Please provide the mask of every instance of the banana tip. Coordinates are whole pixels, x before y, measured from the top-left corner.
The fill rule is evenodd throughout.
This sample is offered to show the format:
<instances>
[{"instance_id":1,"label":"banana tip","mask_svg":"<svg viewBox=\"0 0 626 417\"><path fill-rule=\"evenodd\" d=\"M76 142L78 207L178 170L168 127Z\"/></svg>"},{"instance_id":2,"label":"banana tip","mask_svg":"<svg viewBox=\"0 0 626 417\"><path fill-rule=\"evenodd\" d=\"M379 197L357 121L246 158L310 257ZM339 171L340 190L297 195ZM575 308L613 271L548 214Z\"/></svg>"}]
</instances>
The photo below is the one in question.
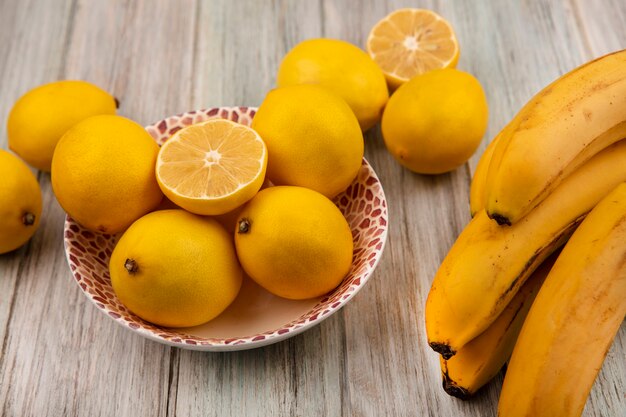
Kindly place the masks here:
<instances>
[{"instance_id":1,"label":"banana tip","mask_svg":"<svg viewBox=\"0 0 626 417\"><path fill-rule=\"evenodd\" d=\"M429 344L432 349L436 352L440 354L443 358L447 360L451 358L457 352L450 347L450 346L444 343L434 342L430 342Z\"/></svg>"},{"instance_id":2,"label":"banana tip","mask_svg":"<svg viewBox=\"0 0 626 417\"><path fill-rule=\"evenodd\" d=\"M442 385L445 392L449 395L458 398L462 400L468 400L472 396L468 389L462 387L458 385L444 374Z\"/></svg>"}]
</instances>

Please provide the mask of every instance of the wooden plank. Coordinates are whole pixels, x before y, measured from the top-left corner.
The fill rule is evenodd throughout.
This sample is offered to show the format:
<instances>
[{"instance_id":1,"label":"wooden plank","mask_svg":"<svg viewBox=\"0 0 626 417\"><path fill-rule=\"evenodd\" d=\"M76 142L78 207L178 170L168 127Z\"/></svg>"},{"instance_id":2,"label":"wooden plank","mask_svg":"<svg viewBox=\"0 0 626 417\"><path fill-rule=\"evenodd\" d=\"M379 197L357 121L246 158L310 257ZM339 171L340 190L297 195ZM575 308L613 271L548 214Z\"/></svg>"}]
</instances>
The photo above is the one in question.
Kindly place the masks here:
<instances>
[{"instance_id":1,"label":"wooden plank","mask_svg":"<svg viewBox=\"0 0 626 417\"><path fill-rule=\"evenodd\" d=\"M402 168L387 154L378 129L366 136L366 155L383 181L390 208L390 238L383 259L369 284L345 309L313 329L280 344L245 352L214 354L171 349L130 334L97 311L72 283L60 243L63 215L50 190L49 175L40 175L46 210L42 227L28 246L12 254L0 256L0 338L4 341L0 361L0 402L3 415L211 415L215 416L318 415L389 415L494 416L501 376L474 401L462 402L450 398L441 390L437 356L427 348L423 326L423 305L437 266L468 219L467 206L469 175L481 151L466 166L452 173L435 177L415 175ZM360 2L357 7L350 1L274 2L187 1L177 2L98 2L61 0L44 4L29 0L22 2L0 2L0 56L8 57L0 68L0 114L7 114L12 102L29 87L61 76L88 79L113 92L122 102L120 113L146 124L164 116L194 108L221 105L258 105L274 83L276 70L283 55L300 40L321 36L337 37L363 46L370 27L387 13L406 4L396 0ZM492 115L484 146L533 94L559 75L595 55L623 46L625 5L617 0L607 0L605 11L595 1L521 2L511 0L487 4L465 1L446 2L431 0L418 5L436 10L453 22L463 48L459 67L476 75L486 88ZM584 416L624 415L626 331L624 324L590 396ZM0 132L0 145L6 147L6 134Z\"/></svg>"},{"instance_id":2,"label":"wooden plank","mask_svg":"<svg viewBox=\"0 0 626 417\"><path fill-rule=\"evenodd\" d=\"M28 249L15 254L14 267L8 271L18 282L2 360L0 401L4 406L3 415L104 415L166 415L168 408L171 349L129 333L99 312L83 295L73 281L66 263L62 243L63 214L52 194L48 174L40 175L46 211L41 228ZM23 31L27 36L14 46L15 67L4 85L30 86L60 77L87 79L114 93L121 101L120 113L144 124L190 108L192 46L194 34L195 1L175 2L101 2L79 1L69 24L59 16L56 29L48 20L58 15L59 5L69 14L70 6L56 2L10 2L15 14L21 17L7 34L12 38ZM6 109L24 88L14 94L2 96L2 108ZM59 47L53 42L61 27L68 32L66 37L61 33Z\"/></svg>"},{"instance_id":3,"label":"wooden plank","mask_svg":"<svg viewBox=\"0 0 626 417\"><path fill-rule=\"evenodd\" d=\"M578 22L584 36L586 54L590 57L597 57L618 50L626 48L626 4L620 0L587 1L581 0L570 0L570 12L574 15Z\"/></svg>"},{"instance_id":4,"label":"wooden plank","mask_svg":"<svg viewBox=\"0 0 626 417\"><path fill-rule=\"evenodd\" d=\"M33 12L39 7L37 1L9 2L0 2L0 56L4 57L0 68L0 112L2 123L0 134L0 148L7 149L6 126L6 117L14 101L22 94L33 86L56 78L62 67L62 58L65 48L64 40L72 18L72 1L68 0L59 2L44 13ZM0 339L2 346L0 353L0 415L22 415L16 410L22 410L25 402L33 402L23 392L32 392L32 386L17 383L11 384L9 381L16 365L11 359L17 353L12 351L13 341L20 339L29 344L33 343L29 329L22 329L13 325L21 314L15 295L32 281L32 258L41 253L41 247L46 246L45 230L49 228L48 214L44 211L41 229L27 245L9 254L0 255ZM41 306L45 301L45 294L41 294L33 303ZM20 353L20 361L29 361L28 350ZM56 33L60 35L50 39L48 33ZM24 381L31 381L24 374ZM30 368L30 364L25 364L25 368ZM44 205L50 198L45 198Z\"/></svg>"},{"instance_id":5,"label":"wooden plank","mask_svg":"<svg viewBox=\"0 0 626 417\"><path fill-rule=\"evenodd\" d=\"M343 377L344 345L342 311L318 326L283 343L249 351L220 354L180 351L176 395L171 401L175 406L172 415L201 416L227 416L312 415L341 416ZM201 2L199 12L195 52L194 79L194 108L224 105L241 105L258 106L266 94L275 84L275 75L281 58L290 48L303 39L322 35L319 4L315 2L276 2L270 3L250 2L243 8L239 2Z\"/></svg>"},{"instance_id":6,"label":"wooden plank","mask_svg":"<svg viewBox=\"0 0 626 417\"><path fill-rule=\"evenodd\" d=\"M305 4L283 1L260 4L251 1L244 7L240 4L231 4L227 2L201 2L199 9L196 42L194 50L194 84L193 88L194 108L238 105L259 106L268 91L275 86L275 77L280 60L290 48L304 39L321 36L322 24L319 19L320 9L318 2L309 2Z\"/></svg>"},{"instance_id":7,"label":"wooden plank","mask_svg":"<svg viewBox=\"0 0 626 417\"><path fill-rule=\"evenodd\" d=\"M336 315L313 329L282 343L249 351L213 354L199 352L179 351L180 360L177 391L174 415L197 416L307 416L311 415L330 416L341 416L343 353L343 344L341 316Z\"/></svg>"}]
</instances>

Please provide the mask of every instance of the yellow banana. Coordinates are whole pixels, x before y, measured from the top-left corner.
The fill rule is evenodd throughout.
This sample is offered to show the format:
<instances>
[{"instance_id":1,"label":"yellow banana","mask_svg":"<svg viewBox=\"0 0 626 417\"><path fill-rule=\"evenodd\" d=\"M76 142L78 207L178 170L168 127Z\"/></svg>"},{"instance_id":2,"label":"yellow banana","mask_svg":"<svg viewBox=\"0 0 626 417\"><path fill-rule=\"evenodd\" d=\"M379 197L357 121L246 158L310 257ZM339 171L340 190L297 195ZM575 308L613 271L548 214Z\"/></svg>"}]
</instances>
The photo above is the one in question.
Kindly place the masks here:
<instances>
[{"instance_id":1,"label":"yellow banana","mask_svg":"<svg viewBox=\"0 0 626 417\"><path fill-rule=\"evenodd\" d=\"M499 316L486 330L464 346L451 358L447 361L440 356L440 361L443 378L443 388L450 395L463 399L468 399L497 374L509 358L511 354L525 318L536 295L556 259L556 254L553 254L534 272Z\"/></svg>"},{"instance_id":2,"label":"yellow banana","mask_svg":"<svg viewBox=\"0 0 626 417\"><path fill-rule=\"evenodd\" d=\"M540 202L547 197L556 186L579 166L599 151L626 136L626 49L592 61L564 75L537 94L516 116L506 128L507 132L494 150L488 171L486 209L488 215L500 224L514 224L527 214Z\"/></svg>"},{"instance_id":3,"label":"yellow banana","mask_svg":"<svg viewBox=\"0 0 626 417\"><path fill-rule=\"evenodd\" d=\"M599 203L589 214L569 240L541 288L524 324L513 352L506 374L497 412L500 417L533 417L537 416L572 417L581 415L589 392L613 339L626 315L626 184L622 183Z\"/></svg>"},{"instance_id":4,"label":"yellow banana","mask_svg":"<svg viewBox=\"0 0 626 417\"><path fill-rule=\"evenodd\" d=\"M470 213L472 218L473 216L484 208L486 185L488 170L492 155L497 142L501 135L500 133L491 141L484 151L477 165L471 181L470 190Z\"/></svg>"},{"instance_id":5,"label":"yellow banana","mask_svg":"<svg viewBox=\"0 0 626 417\"><path fill-rule=\"evenodd\" d=\"M493 139L489 144L481 156L474 172L470 186L470 214L473 218L477 213L485 208L488 185L488 175L490 164L493 158L493 154L496 147L501 145L497 145L509 140L510 136L508 133L516 123L515 117L511 122L502 129ZM533 105L532 101L526 104L526 107ZM519 112L522 113L523 109Z\"/></svg>"},{"instance_id":6,"label":"yellow banana","mask_svg":"<svg viewBox=\"0 0 626 417\"><path fill-rule=\"evenodd\" d=\"M526 279L547 256L564 242L582 219L594 206L618 184L626 180L626 140L611 146L595 156L564 180L549 196L521 221L510 227L501 227L488 218L485 211L479 212L464 229L442 263L434 279L425 307L425 318L428 340L431 347L448 359L459 349L486 329L498 317Z\"/></svg>"}]
</instances>

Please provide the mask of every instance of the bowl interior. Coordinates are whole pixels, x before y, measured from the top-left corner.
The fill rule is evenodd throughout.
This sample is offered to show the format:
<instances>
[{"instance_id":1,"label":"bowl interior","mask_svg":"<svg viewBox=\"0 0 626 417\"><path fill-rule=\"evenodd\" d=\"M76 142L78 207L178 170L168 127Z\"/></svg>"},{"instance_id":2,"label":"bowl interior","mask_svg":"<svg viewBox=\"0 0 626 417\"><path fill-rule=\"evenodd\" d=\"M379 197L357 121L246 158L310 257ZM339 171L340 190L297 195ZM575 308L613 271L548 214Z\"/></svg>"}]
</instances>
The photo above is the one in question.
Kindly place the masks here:
<instances>
[{"instance_id":1,"label":"bowl interior","mask_svg":"<svg viewBox=\"0 0 626 417\"><path fill-rule=\"evenodd\" d=\"M356 180L334 201L346 218L352 230L355 250L351 269L338 288L323 297L296 301L274 296L246 276L238 297L220 316L205 324L195 327L172 329L153 325L134 315L121 304L113 292L108 271L108 261L117 240L116 236L90 232L67 216L65 224L65 247L69 265L78 284L88 298L99 308L118 323L144 336L161 342L189 348L209 350L231 350L259 346L280 340L300 332L324 319L339 309L364 285L382 255L387 231L387 207L382 187L371 166L364 160ZM240 123L249 125L256 109L245 107L213 108L170 117L146 128L160 145L175 132L185 126L217 117L226 118Z\"/></svg>"},{"instance_id":2,"label":"bowl interior","mask_svg":"<svg viewBox=\"0 0 626 417\"><path fill-rule=\"evenodd\" d=\"M219 316L209 322L199 326L178 329L184 333L205 338L216 339L240 338L252 335L261 334L283 326L298 319L312 310L324 297L302 300L290 300L275 296L265 290L248 277L244 275L244 280L240 292L234 302Z\"/></svg>"}]
</instances>

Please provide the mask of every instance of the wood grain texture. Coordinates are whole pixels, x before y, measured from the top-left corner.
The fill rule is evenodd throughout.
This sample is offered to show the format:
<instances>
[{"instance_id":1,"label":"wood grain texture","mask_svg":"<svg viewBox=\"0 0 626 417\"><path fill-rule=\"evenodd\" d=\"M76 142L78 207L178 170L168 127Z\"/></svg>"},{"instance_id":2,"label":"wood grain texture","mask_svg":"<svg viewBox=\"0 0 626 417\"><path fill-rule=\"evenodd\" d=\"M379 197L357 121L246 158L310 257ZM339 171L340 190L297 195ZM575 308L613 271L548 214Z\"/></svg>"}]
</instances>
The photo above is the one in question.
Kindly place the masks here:
<instances>
[{"instance_id":1,"label":"wood grain texture","mask_svg":"<svg viewBox=\"0 0 626 417\"><path fill-rule=\"evenodd\" d=\"M619 0L589 2L580 0L475 2L468 0L422 2L393 0L238 1L218 0L150 1L28 0L0 2L0 92L0 120L4 121L13 102L30 87L60 78L83 78L109 90L121 101L120 113L143 124L189 109L223 105L258 105L275 82L275 74L282 56L299 41L313 37L337 37L362 46L372 25L390 11L405 6L431 8L452 21L463 48L459 68L473 73L484 85L491 109L488 133L475 156L465 166L449 174L431 177L412 174L399 166L385 150L378 127L366 134L366 156L381 178L389 202L390 232L385 254L369 284L345 308L316 327L282 343L250 351L219 354L187 351L166 347L133 335L108 319L86 300L72 281L62 249L62 211L53 197L48 174L38 174L46 205L41 228L28 245L13 253L0 256L0 414L4 416L313 416L495 416L501 375L473 401L463 402L448 397L441 388L437 356L427 347L423 324L423 306L434 272L468 219L468 189L471 173L487 143L531 96L561 74L595 56L626 46L626 4ZM626 416L626 329L623 325L590 396L584 416ZM4 124L0 144L6 149Z\"/></svg>"},{"instance_id":2,"label":"wood grain texture","mask_svg":"<svg viewBox=\"0 0 626 417\"><path fill-rule=\"evenodd\" d=\"M47 328L41 317L55 307L47 296L50 291L64 292L63 286L53 285L56 278L66 276L62 263L54 260L62 257L62 249L58 243L60 238L58 219L50 218L50 212L55 211L50 192L44 194L45 213L38 232L29 243L12 254L0 256L0 335L2 339L2 349L0 353L0 414L13 416L28 408L37 410L37 398L31 394L39 389L42 355L35 352L42 349L44 341L43 334ZM18 8L14 2L0 2L0 56L4 57L0 70L0 111L4 120L14 100L23 92L34 85L58 78L62 68L65 51L65 38L71 22L71 2L59 2L56 8L44 14L31 14L37 6L37 1L25 1ZM6 136L3 129L0 144L6 149ZM65 394L61 392L62 400L58 404L72 402ZM38 179L45 187L47 182L46 175L40 174ZM67 306L62 310L67 314L70 310L65 296L62 303ZM24 383L11 381L14 376L19 376ZM53 405L50 410L57 412L62 411ZM57 33L56 37L50 38L49 33ZM50 328L57 336L59 330ZM41 42L46 37L48 42Z\"/></svg>"}]
</instances>

